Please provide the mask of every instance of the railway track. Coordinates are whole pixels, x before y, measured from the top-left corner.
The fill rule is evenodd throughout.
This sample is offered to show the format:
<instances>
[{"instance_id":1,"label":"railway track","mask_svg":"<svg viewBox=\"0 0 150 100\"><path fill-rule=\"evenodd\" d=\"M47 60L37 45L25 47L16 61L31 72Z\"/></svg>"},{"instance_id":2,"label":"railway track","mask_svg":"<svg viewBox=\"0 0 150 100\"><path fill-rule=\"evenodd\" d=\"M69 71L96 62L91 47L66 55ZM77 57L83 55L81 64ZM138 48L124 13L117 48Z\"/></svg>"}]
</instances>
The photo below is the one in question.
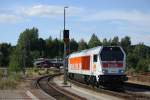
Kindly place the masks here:
<instances>
[{"instance_id":1,"label":"railway track","mask_svg":"<svg viewBox=\"0 0 150 100\"><path fill-rule=\"evenodd\" d=\"M56 74L54 75L49 75L41 77L37 79L36 80L35 85L39 88L45 92L49 95L56 99L57 100L86 100L86 99L77 95L72 93L65 90L61 87L57 86L56 84L51 81L52 78L61 74Z\"/></svg>"},{"instance_id":2,"label":"railway track","mask_svg":"<svg viewBox=\"0 0 150 100\"><path fill-rule=\"evenodd\" d=\"M139 93L135 93L135 92L138 88L138 90L144 90L142 91L146 90L144 91L148 90L149 92L150 90L149 90L150 86L147 90L147 86L140 85L142 86L138 85L129 83L125 83L124 90L122 91L118 90L120 91L105 89L107 88L99 88L93 87L89 85L83 84L85 83L78 82L74 80L69 79L70 82L76 85L81 87L86 88L93 90L97 92L101 92L109 95L115 96L126 99L127 100L150 100L150 96L148 95L143 94ZM127 89L133 90L132 92Z\"/></svg>"},{"instance_id":3,"label":"railway track","mask_svg":"<svg viewBox=\"0 0 150 100\"><path fill-rule=\"evenodd\" d=\"M150 100L150 95L142 93L145 92L150 92L150 86L142 85L133 83L129 83L127 82L125 83L124 84L125 92L126 94L130 94L134 96L138 99L138 98L141 99L146 99Z\"/></svg>"}]
</instances>

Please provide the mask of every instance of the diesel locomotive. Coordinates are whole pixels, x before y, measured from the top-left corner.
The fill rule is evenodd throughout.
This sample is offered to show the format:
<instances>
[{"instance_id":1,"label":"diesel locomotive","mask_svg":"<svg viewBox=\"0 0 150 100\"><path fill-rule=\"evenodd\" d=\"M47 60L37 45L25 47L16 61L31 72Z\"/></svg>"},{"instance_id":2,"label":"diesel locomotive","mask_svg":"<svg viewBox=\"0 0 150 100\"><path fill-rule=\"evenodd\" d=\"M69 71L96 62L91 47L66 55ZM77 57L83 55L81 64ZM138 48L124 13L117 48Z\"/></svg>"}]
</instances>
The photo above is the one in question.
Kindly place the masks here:
<instances>
[{"instance_id":1,"label":"diesel locomotive","mask_svg":"<svg viewBox=\"0 0 150 100\"><path fill-rule=\"evenodd\" d=\"M97 47L92 48L85 50L83 50L79 52L75 52L69 55L68 58L68 74L69 78L75 78L78 80L83 80L85 83L94 85L98 86L102 84L111 83L122 83L128 79L125 74L126 62L126 55L124 51L121 46L99 46Z\"/></svg>"}]
</instances>

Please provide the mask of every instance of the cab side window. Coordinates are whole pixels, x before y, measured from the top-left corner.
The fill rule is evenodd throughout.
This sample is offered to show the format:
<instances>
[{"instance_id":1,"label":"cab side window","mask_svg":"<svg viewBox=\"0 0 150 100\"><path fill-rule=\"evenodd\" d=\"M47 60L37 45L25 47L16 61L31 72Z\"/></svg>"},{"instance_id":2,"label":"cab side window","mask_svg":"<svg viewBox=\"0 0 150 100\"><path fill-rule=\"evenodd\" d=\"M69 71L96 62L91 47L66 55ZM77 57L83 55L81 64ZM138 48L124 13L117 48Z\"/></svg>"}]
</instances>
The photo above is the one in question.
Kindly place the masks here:
<instances>
[{"instance_id":1,"label":"cab side window","mask_svg":"<svg viewBox=\"0 0 150 100\"><path fill-rule=\"evenodd\" d=\"M93 62L97 62L98 55L94 54L96 55L93 55Z\"/></svg>"}]
</instances>

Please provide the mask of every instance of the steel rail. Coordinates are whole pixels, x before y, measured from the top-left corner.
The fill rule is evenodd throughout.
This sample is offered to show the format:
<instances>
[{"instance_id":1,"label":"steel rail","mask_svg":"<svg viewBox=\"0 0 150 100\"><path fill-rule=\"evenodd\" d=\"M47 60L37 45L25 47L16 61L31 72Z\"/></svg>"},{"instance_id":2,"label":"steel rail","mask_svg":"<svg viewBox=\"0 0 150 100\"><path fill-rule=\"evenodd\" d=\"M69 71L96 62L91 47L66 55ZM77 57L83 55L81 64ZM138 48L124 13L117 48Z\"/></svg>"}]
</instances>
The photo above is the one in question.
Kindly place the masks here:
<instances>
[{"instance_id":1,"label":"steel rail","mask_svg":"<svg viewBox=\"0 0 150 100\"><path fill-rule=\"evenodd\" d=\"M53 97L57 100L63 100L61 99L66 100L86 100L86 99L82 97L72 93L68 91L57 85L53 82L52 83L52 78L61 74L55 74L53 75L48 75L40 77L37 79L36 78L36 83L35 83L37 87L44 91L45 92L49 95Z\"/></svg>"},{"instance_id":2,"label":"steel rail","mask_svg":"<svg viewBox=\"0 0 150 100\"><path fill-rule=\"evenodd\" d=\"M142 99L146 100L150 100L150 96L148 95L143 94L139 93L137 93L126 91L126 89L122 91L118 90L120 91L109 90L105 88L99 88L93 87L89 85L87 85L83 83L70 79L68 80L73 84L77 85L77 86L85 88L96 91L97 92L99 92L110 95L115 96L129 100L138 100L136 99L140 100L144 100ZM139 87L142 88L142 87L143 86Z\"/></svg>"}]
</instances>

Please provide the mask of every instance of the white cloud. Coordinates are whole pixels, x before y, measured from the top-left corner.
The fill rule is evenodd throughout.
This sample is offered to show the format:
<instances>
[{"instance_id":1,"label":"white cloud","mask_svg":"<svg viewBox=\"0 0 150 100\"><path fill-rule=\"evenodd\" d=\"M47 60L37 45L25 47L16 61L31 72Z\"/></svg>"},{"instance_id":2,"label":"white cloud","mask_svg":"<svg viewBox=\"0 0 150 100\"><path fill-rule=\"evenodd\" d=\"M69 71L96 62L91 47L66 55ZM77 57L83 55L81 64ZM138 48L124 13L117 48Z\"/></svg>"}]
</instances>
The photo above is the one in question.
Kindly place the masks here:
<instances>
[{"instance_id":1,"label":"white cloud","mask_svg":"<svg viewBox=\"0 0 150 100\"><path fill-rule=\"evenodd\" d=\"M147 45L150 45L150 41L149 43L150 38L150 34L144 34L132 33L133 34L128 34L128 36L130 36L133 44L137 44L142 42Z\"/></svg>"},{"instance_id":2,"label":"white cloud","mask_svg":"<svg viewBox=\"0 0 150 100\"><path fill-rule=\"evenodd\" d=\"M62 6L56 5L58 6L50 5L33 5L35 6L27 7L22 8L21 12L26 15L29 16L37 16L40 17L38 16L42 17L40 16L44 17L42 16L47 17L54 17L58 16L63 15L64 11L63 13L64 6ZM71 15L69 16L73 16L77 14L78 14L84 10L82 8L74 7L69 7L67 10L67 14Z\"/></svg>"},{"instance_id":3,"label":"white cloud","mask_svg":"<svg viewBox=\"0 0 150 100\"><path fill-rule=\"evenodd\" d=\"M112 11L108 10L110 11L101 11L93 13L87 16L82 16L81 21L90 22L94 22L105 23L105 24L104 28L108 27L107 31L113 32L112 31L120 33L124 33L124 35L132 36L131 37L131 38L134 44L141 42L143 42L148 45L150 45L150 16L150 12L144 12L136 10L124 11L120 11L116 10ZM115 27L114 30L113 30L109 27Z\"/></svg>"},{"instance_id":4,"label":"white cloud","mask_svg":"<svg viewBox=\"0 0 150 100\"><path fill-rule=\"evenodd\" d=\"M0 14L0 23L13 23L18 22L21 18L18 16L11 14Z\"/></svg>"},{"instance_id":5,"label":"white cloud","mask_svg":"<svg viewBox=\"0 0 150 100\"><path fill-rule=\"evenodd\" d=\"M123 21L136 22L143 22L150 21L150 13L145 13L135 10L131 11L101 11L91 14L87 17L85 18L83 17L85 21L95 21L100 20L98 21L113 20L119 20Z\"/></svg>"},{"instance_id":6,"label":"white cloud","mask_svg":"<svg viewBox=\"0 0 150 100\"><path fill-rule=\"evenodd\" d=\"M0 23L16 23L24 21L30 20L30 18L34 16L35 17L41 17L52 18L56 18L61 16L62 18L64 11L64 6L58 5L35 5L31 6L19 7L18 8L10 10L3 12L1 10L0 15ZM83 9L79 7L70 6L68 9L66 9L67 16L77 16L81 14L82 11L83 13Z\"/></svg>"},{"instance_id":7,"label":"white cloud","mask_svg":"<svg viewBox=\"0 0 150 100\"><path fill-rule=\"evenodd\" d=\"M135 10L126 11L120 10L106 10L94 12L91 8L89 11L89 9L73 6L69 6L68 10L67 8L66 10L67 16L71 16L72 17L76 16L77 17L76 19L72 18L69 19L73 20L71 19L76 20L76 25L74 29L79 28L80 31L88 33L89 32L96 32L94 31L102 32L107 33L105 32L111 33L116 32L120 34L116 34L120 36L123 35L120 33L124 33L124 35L129 35L133 41L134 43L143 42L144 42L150 45L149 39L150 41L150 35L148 35L148 32L150 32L150 12L146 12ZM0 11L0 23L14 23L22 21L29 19L34 20L30 17L43 17L56 19L57 17L61 17L61 19L62 19L64 8L64 6L60 5L44 5L40 4L42 5L37 5L21 7L19 9L15 9L8 14L9 13L1 13ZM100 26L104 26L104 28L98 29L99 25L97 22L101 23L100 24ZM90 28L85 29L86 26L90 26ZM88 38L88 35L86 34L85 38ZM76 37L78 38L78 33ZM104 24L105 23L105 25L101 25ZM113 26L113 31L112 29Z\"/></svg>"}]
</instances>

